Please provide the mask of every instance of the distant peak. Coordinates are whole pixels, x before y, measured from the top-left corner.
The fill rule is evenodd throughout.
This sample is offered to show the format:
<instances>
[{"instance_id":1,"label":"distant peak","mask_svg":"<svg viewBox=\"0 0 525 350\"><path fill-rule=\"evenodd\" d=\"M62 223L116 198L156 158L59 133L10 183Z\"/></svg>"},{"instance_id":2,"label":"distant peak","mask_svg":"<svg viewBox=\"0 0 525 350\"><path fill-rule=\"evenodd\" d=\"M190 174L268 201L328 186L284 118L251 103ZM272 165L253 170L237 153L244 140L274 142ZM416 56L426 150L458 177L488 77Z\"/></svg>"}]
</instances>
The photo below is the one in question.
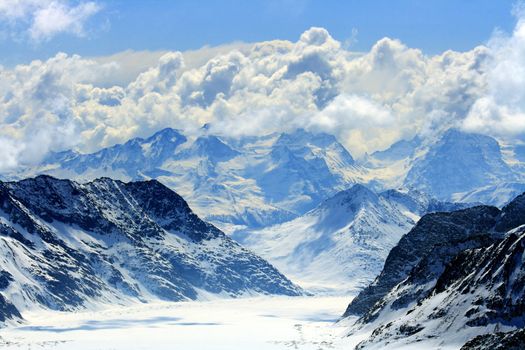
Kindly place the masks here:
<instances>
[{"instance_id":1,"label":"distant peak","mask_svg":"<svg viewBox=\"0 0 525 350\"><path fill-rule=\"evenodd\" d=\"M182 133L179 130L171 128L168 127L158 131L148 138L148 140L157 138L158 137L183 137Z\"/></svg>"},{"instance_id":2,"label":"distant peak","mask_svg":"<svg viewBox=\"0 0 525 350\"><path fill-rule=\"evenodd\" d=\"M469 139L473 139L479 141L492 142L497 143L497 141L493 138L492 137L487 135L468 132L455 128L451 128L446 131L441 138L441 140L448 140Z\"/></svg>"},{"instance_id":3,"label":"distant peak","mask_svg":"<svg viewBox=\"0 0 525 350\"><path fill-rule=\"evenodd\" d=\"M329 205L336 203L342 204L347 203L359 204L370 201L375 202L379 198L378 195L367 187L361 184L356 184L348 189L339 192L332 197L326 200L324 204Z\"/></svg>"},{"instance_id":4,"label":"distant peak","mask_svg":"<svg viewBox=\"0 0 525 350\"><path fill-rule=\"evenodd\" d=\"M282 133L276 143L276 144L281 145L304 145L310 143L314 144L321 147L325 147L338 141L333 135L323 132L315 132L308 131L302 128L300 128L288 133Z\"/></svg>"},{"instance_id":5,"label":"distant peak","mask_svg":"<svg viewBox=\"0 0 525 350\"><path fill-rule=\"evenodd\" d=\"M204 136L201 136L195 140L194 145L192 146L197 153L203 155L216 159L224 160L232 158L238 155L240 153L234 149L227 144L218 137L213 135L208 135Z\"/></svg>"}]
</instances>

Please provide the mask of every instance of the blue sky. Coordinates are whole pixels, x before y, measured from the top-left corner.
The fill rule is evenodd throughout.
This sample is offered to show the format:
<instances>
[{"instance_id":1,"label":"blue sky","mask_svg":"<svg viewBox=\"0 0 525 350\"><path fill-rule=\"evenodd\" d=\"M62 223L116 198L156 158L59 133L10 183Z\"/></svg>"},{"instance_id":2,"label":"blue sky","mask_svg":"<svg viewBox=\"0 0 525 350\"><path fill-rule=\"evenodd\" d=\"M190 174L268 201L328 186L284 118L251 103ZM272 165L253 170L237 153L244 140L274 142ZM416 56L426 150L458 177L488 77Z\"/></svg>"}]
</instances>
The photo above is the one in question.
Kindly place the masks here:
<instances>
[{"instance_id":1,"label":"blue sky","mask_svg":"<svg viewBox=\"0 0 525 350\"><path fill-rule=\"evenodd\" d=\"M217 0L198 1L186 0L152 0L148 1L126 0L101 0L96 2L99 7L98 11L87 19L81 36L60 32L45 40L36 42L18 37L13 39L4 35L0 42L1 64L11 65L39 58L47 58L60 51L85 56L106 55L129 49L136 50L181 50L196 49L206 45L214 46L238 41L251 42L275 39L286 39L294 41L309 27L317 26L326 28L336 40L350 43L353 50L366 51L379 39L386 36L400 39L410 47L421 48L425 53L434 54L450 49L463 51L485 42L496 27L510 32L515 24L511 11L515 0L464 0L460 1L428 0L424 1L408 0L389 1L385 0L355 1L271 0L267 1ZM20 30L23 25L14 27L4 18L0 27L1 32Z\"/></svg>"}]
</instances>

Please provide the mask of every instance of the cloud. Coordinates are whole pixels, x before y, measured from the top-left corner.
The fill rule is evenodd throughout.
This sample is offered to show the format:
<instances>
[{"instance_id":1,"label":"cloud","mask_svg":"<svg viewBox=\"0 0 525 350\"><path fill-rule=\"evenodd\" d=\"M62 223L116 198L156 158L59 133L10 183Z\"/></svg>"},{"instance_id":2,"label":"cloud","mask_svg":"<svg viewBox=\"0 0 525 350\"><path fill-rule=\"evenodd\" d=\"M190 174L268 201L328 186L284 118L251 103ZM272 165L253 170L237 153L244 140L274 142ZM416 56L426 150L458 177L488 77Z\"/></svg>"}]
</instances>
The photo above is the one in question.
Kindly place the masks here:
<instances>
[{"instance_id":1,"label":"cloud","mask_svg":"<svg viewBox=\"0 0 525 350\"><path fill-rule=\"evenodd\" d=\"M465 52L448 51L439 55L429 56L394 39L386 38L380 40L367 52L356 54L337 41L323 28L310 28L295 42L277 40L250 44L240 43L190 52L124 52L108 57L86 58L61 54L47 60L0 70L0 144L6 144L0 150L0 171L38 162L48 152L73 147L82 152L90 152L137 136L144 137L164 127L175 127L190 133L198 133L203 124L209 123L212 133L233 137L290 131L300 127L315 131L325 131L335 134L356 157L390 146L392 142L421 133L433 133L436 129L460 125L475 103L485 97L493 69L492 58L498 49L496 45L481 46Z\"/></svg>"},{"instance_id":2,"label":"cloud","mask_svg":"<svg viewBox=\"0 0 525 350\"><path fill-rule=\"evenodd\" d=\"M25 35L35 42L40 42L47 41L59 34L66 33L81 37L85 35L85 23L94 15L100 11L101 7L98 3L91 1L87 1L73 2L65 0L0 0L0 17L14 36Z\"/></svg>"},{"instance_id":3,"label":"cloud","mask_svg":"<svg viewBox=\"0 0 525 350\"><path fill-rule=\"evenodd\" d=\"M126 86L137 78L138 75L156 66L160 58L170 52L165 50L153 51L144 50L140 51L131 50L127 50L106 56L93 57L89 58L103 65L112 64L115 68L111 75L100 79L97 84L106 87L110 87L114 85ZM188 50L181 53L184 61L184 66L180 73L186 70L195 69L205 65L208 61L217 56L236 50L246 54L250 51L254 44L241 42L236 42L212 47L206 46L193 50Z\"/></svg>"},{"instance_id":4,"label":"cloud","mask_svg":"<svg viewBox=\"0 0 525 350\"><path fill-rule=\"evenodd\" d=\"M510 137L523 136L525 132L525 13L522 9L517 12L518 19L516 27L510 36L497 32L489 42L490 58L487 63L487 83L486 92L474 102L467 116L462 125L466 130L484 133L502 137Z\"/></svg>"}]
</instances>

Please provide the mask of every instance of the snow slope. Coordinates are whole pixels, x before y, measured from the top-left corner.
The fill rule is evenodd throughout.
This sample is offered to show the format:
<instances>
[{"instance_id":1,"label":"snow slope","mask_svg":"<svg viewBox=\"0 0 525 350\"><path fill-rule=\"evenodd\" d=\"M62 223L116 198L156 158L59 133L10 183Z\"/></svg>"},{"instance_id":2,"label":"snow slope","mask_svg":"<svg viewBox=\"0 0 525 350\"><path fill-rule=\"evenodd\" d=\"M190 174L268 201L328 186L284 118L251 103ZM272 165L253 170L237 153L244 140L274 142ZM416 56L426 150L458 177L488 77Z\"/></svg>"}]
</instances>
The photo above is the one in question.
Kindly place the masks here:
<instances>
[{"instance_id":1,"label":"snow slope","mask_svg":"<svg viewBox=\"0 0 525 350\"><path fill-rule=\"evenodd\" d=\"M459 205L441 203L430 199L420 193L414 192L410 194L392 190L377 194L363 185L354 185L350 189L340 192L323 202L316 208L302 216L288 222L263 229L234 234L233 238L262 256L276 266L295 282L314 293L355 293L365 286L381 269L388 253L401 237L411 229L421 215L430 211L457 209Z\"/></svg>"}]
</instances>

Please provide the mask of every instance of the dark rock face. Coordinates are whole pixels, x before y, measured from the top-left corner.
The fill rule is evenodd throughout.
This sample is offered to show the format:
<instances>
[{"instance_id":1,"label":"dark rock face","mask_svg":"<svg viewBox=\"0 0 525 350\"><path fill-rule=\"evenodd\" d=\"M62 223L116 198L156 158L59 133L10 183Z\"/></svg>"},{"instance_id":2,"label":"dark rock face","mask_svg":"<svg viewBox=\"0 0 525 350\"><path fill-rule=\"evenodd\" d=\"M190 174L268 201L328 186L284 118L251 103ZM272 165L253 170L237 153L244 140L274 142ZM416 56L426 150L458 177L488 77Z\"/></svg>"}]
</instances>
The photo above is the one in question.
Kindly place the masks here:
<instances>
[{"instance_id":1,"label":"dark rock face","mask_svg":"<svg viewBox=\"0 0 525 350\"><path fill-rule=\"evenodd\" d=\"M146 301L150 299L178 300L197 299L200 290L212 293L223 293L233 296L251 292L269 294L299 295L301 291L267 262L238 245L215 227L199 219L181 197L156 180L126 183L105 178L85 184L43 176L18 182L0 183L0 251L4 255L0 262L0 307L4 319L19 317L17 306L8 301L10 295L23 291L22 295L29 304L39 304L56 310L68 310L82 307L86 301L109 302L130 299ZM21 280L12 276L25 276Z\"/></svg>"},{"instance_id":2,"label":"dark rock face","mask_svg":"<svg viewBox=\"0 0 525 350\"><path fill-rule=\"evenodd\" d=\"M4 296L0 294L0 322L2 323L10 319L21 319L22 317L20 313L16 307L4 298Z\"/></svg>"},{"instance_id":3,"label":"dark rock face","mask_svg":"<svg viewBox=\"0 0 525 350\"><path fill-rule=\"evenodd\" d=\"M520 350L525 349L525 329L519 329L514 331L505 333L503 332L499 332L491 334L480 335L469 341L460 350Z\"/></svg>"},{"instance_id":4,"label":"dark rock face","mask_svg":"<svg viewBox=\"0 0 525 350\"><path fill-rule=\"evenodd\" d=\"M525 224L525 193L517 197L507 205L503 207L497 224L496 229L503 232L522 225Z\"/></svg>"},{"instance_id":5,"label":"dark rock face","mask_svg":"<svg viewBox=\"0 0 525 350\"><path fill-rule=\"evenodd\" d=\"M349 306L345 315L357 315L359 318L354 327L373 325L371 336L356 348L363 349L380 344L406 344L434 339L446 339L448 333L464 332L464 338L471 334L479 334L480 329L490 332L499 327L525 328L525 228L521 227L524 220L523 194L501 210L493 207L481 206L449 213L437 213L424 216L412 231L405 235L391 252L380 275ZM513 333L478 337L467 345L464 349L506 349L506 347L479 347L485 344L499 344L506 340L510 349L524 339L521 331Z\"/></svg>"},{"instance_id":6,"label":"dark rock face","mask_svg":"<svg viewBox=\"0 0 525 350\"><path fill-rule=\"evenodd\" d=\"M437 294L452 290L460 294L472 293L483 289L491 292L489 296L475 298L475 306L468 310L468 316L469 320L466 324L470 326L484 326L497 323L509 326L525 327L525 263L523 259L525 251L525 233L523 231L518 233L511 233L502 241L480 249L469 249L458 254L448 265L435 284L432 293Z\"/></svg>"},{"instance_id":7,"label":"dark rock face","mask_svg":"<svg viewBox=\"0 0 525 350\"><path fill-rule=\"evenodd\" d=\"M472 232L486 232L495 225L499 211L496 207L481 206L449 213L443 212L425 215L409 233L402 237L397 246L392 249L385 262L383 270L373 283L363 290L350 304L345 312L344 317L352 315L363 316L368 313L371 318L374 305L379 301L397 284L409 276L412 270L430 253L440 256L438 250L447 253L439 263L442 266L448 262L446 257L451 258L463 249L478 246L477 239L470 240ZM438 270L431 272L433 278L437 278ZM417 270L412 273L412 278L416 278L418 274ZM487 233L487 240L491 236Z\"/></svg>"}]
</instances>

